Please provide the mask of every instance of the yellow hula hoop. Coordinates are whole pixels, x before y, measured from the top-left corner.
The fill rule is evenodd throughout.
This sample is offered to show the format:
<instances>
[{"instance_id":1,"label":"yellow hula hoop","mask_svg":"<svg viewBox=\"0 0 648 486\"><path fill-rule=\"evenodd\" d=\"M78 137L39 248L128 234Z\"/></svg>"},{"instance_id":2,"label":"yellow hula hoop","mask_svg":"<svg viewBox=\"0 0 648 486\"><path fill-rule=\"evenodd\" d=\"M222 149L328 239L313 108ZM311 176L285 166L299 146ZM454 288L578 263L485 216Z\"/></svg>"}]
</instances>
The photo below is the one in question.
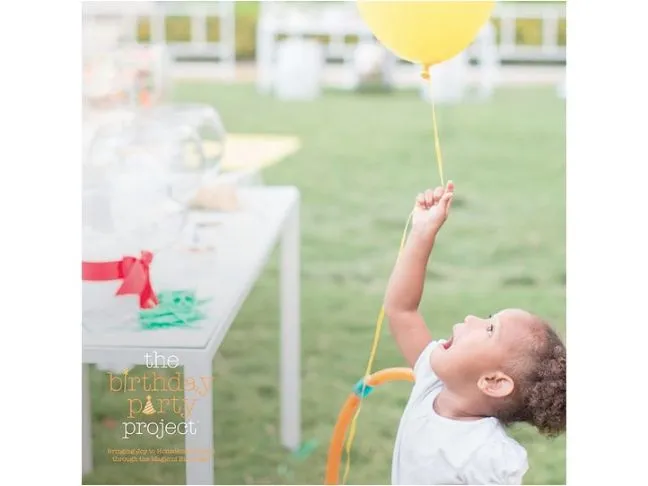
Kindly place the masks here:
<instances>
[{"instance_id":1,"label":"yellow hula hoop","mask_svg":"<svg viewBox=\"0 0 648 486\"><path fill-rule=\"evenodd\" d=\"M414 378L413 371L409 368L386 368L367 376L365 380L360 380L355 386L353 393L350 394L339 413L336 424L334 428L328 452L325 482L326 485L335 485L339 484L339 474L344 442L347 430L362 399L368 395L375 387L391 381L404 381L413 382Z\"/></svg>"}]
</instances>

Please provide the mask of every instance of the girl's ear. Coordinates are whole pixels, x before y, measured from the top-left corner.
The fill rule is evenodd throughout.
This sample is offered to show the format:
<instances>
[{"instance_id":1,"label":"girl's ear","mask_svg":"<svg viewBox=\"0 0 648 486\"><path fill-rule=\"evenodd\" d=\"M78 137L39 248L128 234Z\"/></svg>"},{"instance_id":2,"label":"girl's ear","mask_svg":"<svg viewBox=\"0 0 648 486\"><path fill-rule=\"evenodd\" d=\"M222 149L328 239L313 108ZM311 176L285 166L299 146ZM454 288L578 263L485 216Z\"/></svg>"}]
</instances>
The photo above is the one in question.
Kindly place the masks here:
<instances>
[{"instance_id":1,"label":"girl's ear","mask_svg":"<svg viewBox=\"0 0 648 486\"><path fill-rule=\"evenodd\" d=\"M478 382L478 388L486 395L493 398L502 398L510 395L514 389L514 382L512 378L504 373L498 371L498 372L489 373L481 376Z\"/></svg>"}]
</instances>

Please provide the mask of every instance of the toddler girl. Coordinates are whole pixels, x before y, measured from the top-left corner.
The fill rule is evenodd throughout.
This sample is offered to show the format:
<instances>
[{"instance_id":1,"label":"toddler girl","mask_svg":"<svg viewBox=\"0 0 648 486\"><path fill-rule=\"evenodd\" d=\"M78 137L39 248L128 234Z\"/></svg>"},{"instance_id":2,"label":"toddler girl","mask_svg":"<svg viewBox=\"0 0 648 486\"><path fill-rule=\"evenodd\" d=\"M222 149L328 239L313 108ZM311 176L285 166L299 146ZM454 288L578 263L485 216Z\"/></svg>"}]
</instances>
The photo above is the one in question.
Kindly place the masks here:
<instances>
[{"instance_id":1,"label":"toddler girl","mask_svg":"<svg viewBox=\"0 0 648 486\"><path fill-rule=\"evenodd\" d=\"M422 294L428 260L438 232L446 220L454 192L454 185L450 182L446 188L440 187L418 196L408 239L392 273L385 298L385 310L393 337L415 374L415 383L399 425L392 462L392 484L424 485L443 484L520 484L528 468L526 450L506 433L504 426L523 421L534 426L543 434L553 436L563 433L566 427L566 354L564 345L550 326L538 317L522 310L506 309L486 318L467 316L462 323L456 324L447 340L434 340L418 311Z\"/></svg>"}]
</instances>

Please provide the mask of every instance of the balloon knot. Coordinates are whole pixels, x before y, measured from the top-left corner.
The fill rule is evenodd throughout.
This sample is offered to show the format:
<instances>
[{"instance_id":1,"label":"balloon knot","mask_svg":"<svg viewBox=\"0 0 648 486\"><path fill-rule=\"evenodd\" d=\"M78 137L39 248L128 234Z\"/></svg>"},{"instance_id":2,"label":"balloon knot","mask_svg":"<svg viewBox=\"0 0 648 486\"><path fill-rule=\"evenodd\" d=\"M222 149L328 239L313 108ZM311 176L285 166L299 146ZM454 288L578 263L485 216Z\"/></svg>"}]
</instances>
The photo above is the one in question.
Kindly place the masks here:
<instances>
[{"instance_id":1,"label":"balloon knot","mask_svg":"<svg viewBox=\"0 0 648 486\"><path fill-rule=\"evenodd\" d=\"M429 65L424 65L422 70L421 75L422 79L427 80L431 79L430 78L430 74L429 71L430 67Z\"/></svg>"}]
</instances>

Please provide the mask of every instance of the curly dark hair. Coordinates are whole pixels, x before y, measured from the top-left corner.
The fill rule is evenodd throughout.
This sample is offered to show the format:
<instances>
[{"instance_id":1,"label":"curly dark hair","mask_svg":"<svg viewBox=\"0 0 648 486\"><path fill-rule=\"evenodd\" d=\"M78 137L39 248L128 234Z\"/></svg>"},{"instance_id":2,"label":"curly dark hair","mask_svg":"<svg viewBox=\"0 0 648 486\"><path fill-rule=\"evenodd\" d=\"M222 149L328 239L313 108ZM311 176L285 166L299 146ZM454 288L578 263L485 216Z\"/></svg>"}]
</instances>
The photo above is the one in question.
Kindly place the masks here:
<instances>
[{"instance_id":1,"label":"curly dark hair","mask_svg":"<svg viewBox=\"0 0 648 486\"><path fill-rule=\"evenodd\" d=\"M529 346L524 346L524 352L511 373L515 383L515 389L507 404L495 415L505 425L523 422L532 425L543 435L553 437L560 435L566 431L566 348L557 333L545 322L538 318Z\"/></svg>"}]
</instances>

